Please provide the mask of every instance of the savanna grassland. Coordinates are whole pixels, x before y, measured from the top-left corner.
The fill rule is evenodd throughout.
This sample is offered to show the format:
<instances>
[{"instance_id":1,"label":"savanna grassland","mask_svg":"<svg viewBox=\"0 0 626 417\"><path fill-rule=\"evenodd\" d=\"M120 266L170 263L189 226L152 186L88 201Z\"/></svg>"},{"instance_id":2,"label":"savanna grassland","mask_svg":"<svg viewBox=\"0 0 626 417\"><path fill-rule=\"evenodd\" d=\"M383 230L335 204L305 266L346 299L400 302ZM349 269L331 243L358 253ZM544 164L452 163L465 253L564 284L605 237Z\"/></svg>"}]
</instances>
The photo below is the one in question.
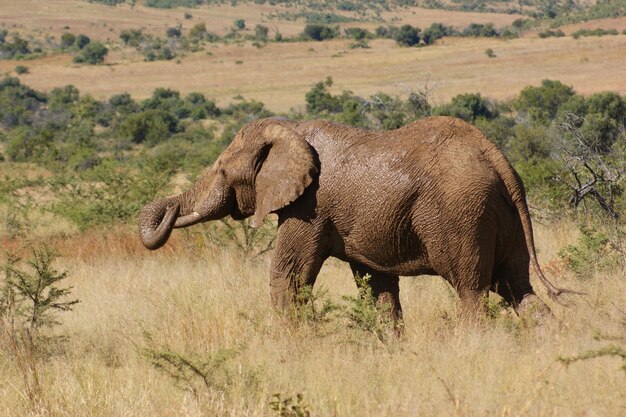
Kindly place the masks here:
<instances>
[{"instance_id":1,"label":"savanna grassland","mask_svg":"<svg viewBox=\"0 0 626 417\"><path fill-rule=\"evenodd\" d=\"M188 54L173 60L147 62L133 49L112 47L106 60L107 65L96 67L75 65L68 54L48 56L30 61L27 65L32 69L21 78L31 87L46 91L58 86L73 84L81 91L102 99L118 93L129 92L133 97L146 98L158 87L172 88L185 93L195 91L204 93L221 104L230 103L237 94L261 101L274 111L285 111L302 105L302 98L312 84L328 76L334 78L334 91L350 90L359 95L367 95L382 91L395 96L421 88L426 84L435 85L434 98L442 102L467 91L479 91L490 98L510 99L526 85L535 84L546 78L561 80L585 94L601 91L626 91L626 83L623 70L626 59L626 44L623 37L538 39L534 30L518 39L483 38L479 39L443 39L433 48L400 48L391 40L370 41L369 48L350 49L349 39L324 42L271 43L260 49L249 43L209 44L205 51ZM193 9L156 9L147 7L122 5L114 7L72 0L54 0L41 7L37 1L17 2L2 0L0 6L4 16L0 21L8 29L17 28L36 37L44 34L58 38L63 32L86 33L96 39L117 41L120 31L141 28L147 33L163 34L167 28L180 24L184 32L200 21L220 36L229 32L235 19L244 19L250 33L257 24L266 25L272 34L277 31L286 36L294 36L303 30L303 22L267 18L274 10L291 10L287 7L248 4L244 7L223 6ZM382 13L383 22L342 22L341 27L359 26L372 31L386 21L398 26L408 24L424 28L437 21L460 29L474 22L480 24L492 23L497 27L509 26L519 15L412 8ZM570 33L583 27L625 29L626 18L618 18L596 25L590 21L563 28ZM18 62L0 59L0 73L11 72ZM483 52L491 48L498 57L491 59ZM192 19L184 19L185 10L193 15Z\"/></svg>"},{"instance_id":2,"label":"savanna grassland","mask_svg":"<svg viewBox=\"0 0 626 417\"><path fill-rule=\"evenodd\" d=\"M626 415L626 182L626 18L619 2L464 2L419 2L420 8L396 2L292 2L203 2L197 7L156 8L143 1L110 5L79 0L0 1L0 298L0 416L615 416ZM586 293L551 300L534 276L531 283L555 315L541 324L523 321L494 294L487 302L488 317L478 323L460 318L455 292L438 276L405 277L400 280L405 332L399 337L379 316L367 292L359 293L346 263L327 260L313 289L304 290L296 320L287 320L270 307L268 273L276 227L274 218L255 231L245 222L213 222L175 231L165 248L150 253L140 244L135 225L138 209L148 201L182 191L219 155L244 123L276 114L298 119L322 118L365 128L392 129L429 115L454 115L480 127L507 155L527 185L540 264L555 284ZM306 32L306 24L323 30Z\"/></svg>"}]
</instances>

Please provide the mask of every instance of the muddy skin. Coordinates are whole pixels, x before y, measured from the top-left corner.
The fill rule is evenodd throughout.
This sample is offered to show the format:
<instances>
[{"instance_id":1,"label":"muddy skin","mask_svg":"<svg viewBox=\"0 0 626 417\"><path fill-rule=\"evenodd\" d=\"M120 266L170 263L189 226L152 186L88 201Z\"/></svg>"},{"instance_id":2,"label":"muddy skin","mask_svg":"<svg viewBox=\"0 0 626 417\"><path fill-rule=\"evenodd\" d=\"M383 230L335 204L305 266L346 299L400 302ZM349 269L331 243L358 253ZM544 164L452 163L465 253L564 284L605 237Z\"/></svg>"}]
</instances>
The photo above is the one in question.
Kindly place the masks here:
<instances>
[{"instance_id":1,"label":"muddy skin","mask_svg":"<svg viewBox=\"0 0 626 417\"><path fill-rule=\"evenodd\" d=\"M369 131L323 121L296 122L275 118L256 121L244 126L206 175L201 178L186 193L146 205L139 215L139 231L145 246L151 250L161 247L174 229L231 215L239 219L252 216L252 225L261 225L267 213L276 212L279 217L278 236L270 273L271 300L277 309L287 311L293 308L299 288L305 285L313 285L324 261L331 256L348 262L355 274L370 274L373 292L379 302L391 306L390 316L396 321L402 318L397 277L425 274L440 275L456 289L464 310L473 315L484 309L482 301L490 290L498 293L521 314L527 311L549 313L549 309L535 294L529 280L530 264L553 297L564 291L550 283L542 273L536 258L531 221L521 180L503 154L476 128L461 120L448 117L430 117L389 132Z\"/></svg>"}]
</instances>

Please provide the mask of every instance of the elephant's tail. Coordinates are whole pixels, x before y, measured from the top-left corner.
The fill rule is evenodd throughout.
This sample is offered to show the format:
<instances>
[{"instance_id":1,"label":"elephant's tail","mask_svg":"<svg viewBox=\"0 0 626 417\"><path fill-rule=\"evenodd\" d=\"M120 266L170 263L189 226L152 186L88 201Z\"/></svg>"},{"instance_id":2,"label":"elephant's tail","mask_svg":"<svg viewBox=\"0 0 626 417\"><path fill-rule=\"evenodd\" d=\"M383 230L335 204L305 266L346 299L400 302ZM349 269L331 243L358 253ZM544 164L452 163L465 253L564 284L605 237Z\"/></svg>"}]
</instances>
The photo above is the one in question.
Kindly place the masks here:
<instances>
[{"instance_id":1,"label":"elephant's tail","mask_svg":"<svg viewBox=\"0 0 626 417\"><path fill-rule=\"evenodd\" d=\"M486 153L490 154L490 158L494 168L503 182L511 200L517 209L523 228L527 248L530 257L530 261L535 272L547 289L550 297L555 300L559 295L566 293L577 294L585 294L572 290L558 287L548 280L541 269L537 259L536 253L531 219L526 199L525 191L523 183L521 179L510 163L498 148L489 141L490 148Z\"/></svg>"}]
</instances>

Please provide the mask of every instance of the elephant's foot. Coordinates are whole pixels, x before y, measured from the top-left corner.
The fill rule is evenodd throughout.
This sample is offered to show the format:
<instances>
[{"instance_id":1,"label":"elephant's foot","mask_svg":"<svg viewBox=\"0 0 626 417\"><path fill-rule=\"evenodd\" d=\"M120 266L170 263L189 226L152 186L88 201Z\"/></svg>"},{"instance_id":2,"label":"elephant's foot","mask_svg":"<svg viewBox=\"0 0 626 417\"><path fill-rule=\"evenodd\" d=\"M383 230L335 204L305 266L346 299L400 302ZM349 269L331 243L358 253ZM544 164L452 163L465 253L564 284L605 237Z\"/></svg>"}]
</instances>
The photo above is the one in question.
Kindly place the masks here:
<instances>
[{"instance_id":1,"label":"elephant's foot","mask_svg":"<svg viewBox=\"0 0 626 417\"><path fill-rule=\"evenodd\" d=\"M530 293L525 295L517 307L516 311L524 323L531 325L539 325L555 317L549 307L534 293Z\"/></svg>"}]
</instances>

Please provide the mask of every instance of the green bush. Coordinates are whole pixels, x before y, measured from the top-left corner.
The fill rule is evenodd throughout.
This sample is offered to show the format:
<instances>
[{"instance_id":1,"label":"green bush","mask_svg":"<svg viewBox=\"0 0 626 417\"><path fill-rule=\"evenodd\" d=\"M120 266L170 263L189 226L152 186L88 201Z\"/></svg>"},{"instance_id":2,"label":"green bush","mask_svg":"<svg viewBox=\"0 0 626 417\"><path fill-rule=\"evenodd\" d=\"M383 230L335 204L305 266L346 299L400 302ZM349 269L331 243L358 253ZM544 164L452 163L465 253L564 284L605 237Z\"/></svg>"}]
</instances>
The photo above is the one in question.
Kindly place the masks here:
<instances>
[{"instance_id":1,"label":"green bush","mask_svg":"<svg viewBox=\"0 0 626 417\"><path fill-rule=\"evenodd\" d=\"M482 24L472 23L462 31L462 36L477 37L495 37L499 36L498 32L495 29L493 23Z\"/></svg>"},{"instance_id":2,"label":"green bush","mask_svg":"<svg viewBox=\"0 0 626 417\"><path fill-rule=\"evenodd\" d=\"M134 218L142 206L155 198L156 194L166 186L168 181L168 173L158 171L149 166L138 168L109 161L105 161L93 169L76 176L54 178L50 184L58 197L58 201L51 207L51 211L72 221L81 232L96 226L109 225L118 222L125 223Z\"/></svg>"},{"instance_id":3,"label":"green bush","mask_svg":"<svg viewBox=\"0 0 626 417\"><path fill-rule=\"evenodd\" d=\"M100 42L90 42L80 50L73 60L76 63L86 63L92 65L100 64L103 63L105 58L108 53L108 49Z\"/></svg>"},{"instance_id":4,"label":"green bush","mask_svg":"<svg viewBox=\"0 0 626 417\"><path fill-rule=\"evenodd\" d=\"M598 37L602 36L611 35L618 35L619 33L616 29L611 29L607 30L598 28L593 30L587 29L581 29L571 34L576 40L580 37L598 36Z\"/></svg>"},{"instance_id":5,"label":"green bush","mask_svg":"<svg viewBox=\"0 0 626 417\"><path fill-rule=\"evenodd\" d=\"M243 19L236 19L234 22L234 27L238 30L244 30L246 26L245 20Z\"/></svg>"},{"instance_id":6,"label":"green bush","mask_svg":"<svg viewBox=\"0 0 626 417\"><path fill-rule=\"evenodd\" d=\"M416 45L420 42L420 29L407 24L402 26L401 26L394 39L398 45L410 47Z\"/></svg>"},{"instance_id":7,"label":"green bush","mask_svg":"<svg viewBox=\"0 0 626 417\"><path fill-rule=\"evenodd\" d=\"M559 29L555 31L549 30L548 30L541 32L537 35L541 38L556 37L565 37L565 33L561 30Z\"/></svg>"},{"instance_id":8,"label":"green bush","mask_svg":"<svg viewBox=\"0 0 626 417\"><path fill-rule=\"evenodd\" d=\"M56 159L58 152L54 143L54 132L49 129L33 129L23 126L12 130L7 134L8 140L5 151L6 155L11 161L20 162L37 162L44 163Z\"/></svg>"},{"instance_id":9,"label":"green bush","mask_svg":"<svg viewBox=\"0 0 626 417\"><path fill-rule=\"evenodd\" d=\"M19 65L15 67L15 70L16 74L21 75L29 73L29 68L23 65Z\"/></svg>"},{"instance_id":10,"label":"green bush","mask_svg":"<svg viewBox=\"0 0 626 417\"><path fill-rule=\"evenodd\" d=\"M127 30L123 30L120 34L120 38L124 44L130 46L138 48L140 46L141 42L145 40L146 38L141 29L131 29Z\"/></svg>"},{"instance_id":11,"label":"green bush","mask_svg":"<svg viewBox=\"0 0 626 417\"><path fill-rule=\"evenodd\" d=\"M594 272L600 272L610 270L614 268L618 265L618 255L615 251L606 235L585 226L580 226L579 229L581 234L576 245L569 245L558 254L566 261L569 268L581 279L589 280Z\"/></svg>"},{"instance_id":12,"label":"green bush","mask_svg":"<svg viewBox=\"0 0 626 417\"><path fill-rule=\"evenodd\" d=\"M432 23L431 26L426 29L422 32L422 39L426 45L430 45L435 41L446 36L450 36L454 34L453 28L445 25L441 23Z\"/></svg>"},{"instance_id":13,"label":"green bush","mask_svg":"<svg viewBox=\"0 0 626 417\"><path fill-rule=\"evenodd\" d=\"M80 34L76 37L75 44L79 49L82 49L89 44L90 44L91 41L89 37L83 34Z\"/></svg>"},{"instance_id":14,"label":"green bush","mask_svg":"<svg viewBox=\"0 0 626 417\"><path fill-rule=\"evenodd\" d=\"M528 86L523 89L513 103L514 109L518 111L523 117L527 118L532 122L547 125L554 119L561 105L565 103L575 94L573 88L564 84L559 81L549 80L546 79L541 82L541 86L537 87L533 86Z\"/></svg>"},{"instance_id":15,"label":"green bush","mask_svg":"<svg viewBox=\"0 0 626 417\"><path fill-rule=\"evenodd\" d=\"M435 114L454 116L473 123L479 118L492 119L498 116L497 106L484 97L482 97L480 93L469 93L465 94L461 94L454 97L449 104L443 106L435 109Z\"/></svg>"},{"instance_id":16,"label":"green bush","mask_svg":"<svg viewBox=\"0 0 626 417\"><path fill-rule=\"evenodd\" d=\"M358 41L368 39L372 37L372 34L366 29L361 28L357 27L353 27L349 28L346 28L344 31L346 35L347 36Z\"/></svg>"},{"instance_id":17,"label":"green bush","mask_svg":"<svg viewBox=\"0 0 626 417\"><path fill-rule=\"evenodd\" d=\"M72 287L59 287L60 282L68 278L68 272L54 269L53 264L60 254L46 246L38 248L31 248L32 258L24 263L21 259L14 255L6 254L7 259L2 266L3 275L0 284L0 328L8 326L11 333L15 335L23 331L27 333L27 338L30 343L37 343L37 339L40 335L40 329L49 328L59 324L55 314L60 311L70 311L80 300L65 300L70 295ZM25 270L24 265L32 271Z\"/></svg>"},{"instance_id":18,"label":"green bush","mask_svg":"<svg viewBox=\"0 0 626 417\"><path fill-rule=\"evenodd\" d=\"M0 59L7 59L20 58L33 52L30 48L29 42L24 39L17 33L13 34L10 42L6 40L6 35L7 33L5 29L2 33L3 33L2 42L0 42Z\"/></svg>"},{"instance_id":19,"label":"green bush","mask_svg":"<svg viewBox=\"0 0 626 417\"><path fill-rule=\"evenodd\" d=\"M305 38L310 39L316 41L321 41L334 38L338 36L337 29L326 25L320 24L307 24L304 29L303 33Z\"/></svg>"},{"instance_id":20,"label":"green bush","mask_svg":"<svg viewBox=\"0 0 626 417\"><path fill-rule=\"evenodd\" d=\"M309 114L317 115L323 113L337 112L341 109L341 105L337 99L331 95L328 89L333 83L332 79L329 76L325 81L316 83L311 90L305 94L306 108Z\"/></svg>"},{"instance_id":21,"label":"green bush","mask_svg":"<svg viewBox=\"0 0 626 417\"><path fill-rule=\"evenodd\" d=\"M180 130L179 121L175 116L161 109L149 109L138 113L132 114L125 119L119 127L118 131L121 136L128 139L134 143L144 143L148 145L153 146L161 142Z\"/></svg>"},{"instance_id":22,"label":"green bush","mask_svg":"<svg viewBox=\"0 0 626 417\"><path fill-rule=\"evenodd\" d=\"M17 77L5 77L0 82L0 128L9 129L22 125L31 125L36 117L43 109L46 103L47 99L45 94L36 91L27 86L23 85Z\"/></svg>"},{"instance_id":23,"label":"green bush","mask_svg":"<svg viewBox=\"0 0 626 417\"><path fill-rule=\"evenodd\" d=\"M70 48L75 45L76 40L76 36L70 33L65 32L61 36L61 47L65 49Z\"/></svg>"}]
</instances>

